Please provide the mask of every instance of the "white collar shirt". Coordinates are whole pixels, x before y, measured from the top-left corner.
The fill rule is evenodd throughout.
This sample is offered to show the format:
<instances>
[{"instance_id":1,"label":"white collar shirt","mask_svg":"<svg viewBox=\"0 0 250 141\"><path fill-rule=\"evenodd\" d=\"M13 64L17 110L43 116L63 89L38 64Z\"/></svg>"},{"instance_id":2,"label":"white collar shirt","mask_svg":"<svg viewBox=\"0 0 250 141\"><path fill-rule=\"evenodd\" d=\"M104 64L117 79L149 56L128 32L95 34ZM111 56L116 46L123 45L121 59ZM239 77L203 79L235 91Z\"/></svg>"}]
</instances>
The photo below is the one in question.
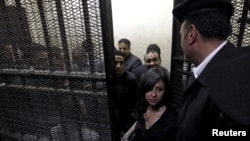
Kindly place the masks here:
<instances>
[{"instance_id":1,"label":"white collar shirt","mask_svg":"<svg viewBox=\"0 0 250 141\"><path fill-rule=\"evenodd\" d=\"M224 41L223 43L219 45L216 49L209 54L196 68L195 65L192 69L192 70L194 74L195 79L198 78L198 77L202 72L207 65L211 60L222 48L227 42L228 41Z\"/></svg>"}]
</instances>

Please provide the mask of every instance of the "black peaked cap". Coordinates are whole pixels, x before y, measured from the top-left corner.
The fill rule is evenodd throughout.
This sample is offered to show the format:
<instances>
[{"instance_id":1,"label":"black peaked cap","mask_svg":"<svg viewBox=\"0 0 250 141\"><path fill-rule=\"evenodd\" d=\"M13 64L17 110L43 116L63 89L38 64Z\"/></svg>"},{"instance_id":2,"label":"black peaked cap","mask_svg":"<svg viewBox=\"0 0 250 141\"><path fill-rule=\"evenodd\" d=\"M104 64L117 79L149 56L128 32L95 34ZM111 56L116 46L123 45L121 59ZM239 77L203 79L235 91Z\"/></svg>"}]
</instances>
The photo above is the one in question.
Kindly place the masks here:
<instances>
[{"instance_id":1,"label":"black peaked cap","mask_svg":"<svg viewBox=\"0 0 250 141\"><path fill-rule=\"evenodd\" d=\"M176 5L172 12L173 12L174 17L181 23L183 22L184 18L195 13L197 13L208 10L215 10L222 11L228 18L230 20L232 15L233 15L234 10L233 6L230 1L224 0L185 0L185 1L181 3Z\"/></svg>"}]
</instances>

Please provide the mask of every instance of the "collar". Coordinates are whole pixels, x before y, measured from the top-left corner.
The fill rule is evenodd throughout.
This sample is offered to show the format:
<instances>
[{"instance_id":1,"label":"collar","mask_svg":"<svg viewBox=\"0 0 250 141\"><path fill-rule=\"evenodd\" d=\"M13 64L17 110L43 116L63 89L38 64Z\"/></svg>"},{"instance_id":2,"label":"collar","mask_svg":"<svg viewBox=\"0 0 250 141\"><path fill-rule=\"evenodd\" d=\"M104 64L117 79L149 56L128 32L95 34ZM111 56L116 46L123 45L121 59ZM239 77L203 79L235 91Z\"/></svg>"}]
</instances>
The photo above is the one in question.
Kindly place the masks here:
<instances>
[{"instance_id":1,"label":"collar","mask_svg":"<svg viewBox=\"0 0 250 141\"><path fill-rule=\"evenodd\" d=\"M194 74L195 79L198 78L199 74L200 75L207 65L211 60L222 48L227 42L228 41L224 41L223 43L219 45L216 49L207 56L196 68L195 65L192 69Z\"/></svg>"}]
</instances>

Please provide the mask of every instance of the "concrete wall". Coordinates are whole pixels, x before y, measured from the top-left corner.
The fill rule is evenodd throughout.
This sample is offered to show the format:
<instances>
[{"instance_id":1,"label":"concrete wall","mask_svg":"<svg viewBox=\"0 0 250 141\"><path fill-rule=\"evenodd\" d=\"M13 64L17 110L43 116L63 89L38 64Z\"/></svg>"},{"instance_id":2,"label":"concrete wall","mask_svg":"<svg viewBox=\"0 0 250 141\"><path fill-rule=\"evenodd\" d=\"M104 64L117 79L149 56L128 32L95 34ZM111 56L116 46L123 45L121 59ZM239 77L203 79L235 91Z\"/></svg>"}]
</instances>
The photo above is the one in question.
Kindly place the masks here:
<instances>
[{"instance_id":1,"label":"concrete wall","mask_svg":"<svg viewBox=\"0 0 250 141\"><path fill-rule=\"evenodd\" d=\"M162 65L170 70L171 53L172 31L172 23L173 19L172 16L173 0L112 0L112 6L114 38L114 43L117 48L118 46L118 40L122 38L128 38L131 42L131 52L139 57L143 60L144 55L146 51L147 46L152 43L156 43L160 46L162 54Z\"/></svg>"}]
</instances>

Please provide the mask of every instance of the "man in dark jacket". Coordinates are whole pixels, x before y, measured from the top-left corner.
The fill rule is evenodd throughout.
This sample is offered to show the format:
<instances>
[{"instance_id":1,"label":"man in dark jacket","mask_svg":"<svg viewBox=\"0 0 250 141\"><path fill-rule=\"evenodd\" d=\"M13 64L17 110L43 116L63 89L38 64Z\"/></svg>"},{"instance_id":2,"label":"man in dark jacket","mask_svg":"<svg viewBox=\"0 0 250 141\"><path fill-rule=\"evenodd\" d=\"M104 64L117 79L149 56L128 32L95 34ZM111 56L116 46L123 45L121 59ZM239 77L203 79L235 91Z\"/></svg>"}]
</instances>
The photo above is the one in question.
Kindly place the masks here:
<instances>
[{"instance_id":1,"label":"man in dark jacket","mask_svg":"<svg viewBox=\"0 0 250 141\"><path fill-rule=\"evenodd\" d=\"M119 127L121 132L127 132L127 131L132 125L135 121L133 117L132 118L132 113L134 109L136 102L138 82L136 77L133 73L129 72L124 69L124 57L125 59L123 52L122 52L118 50L116 51L115 52L116 74L117 82L117 95L118 101L116 101L118 106L118 116L120 123L119 122L120 126Z\"/></svg>"},{"instance_id":2,"label":"man in dark jacket","mask_svg":"<svg viewBox=\"0 0 250 141\"><path fill-rule=\"evenodd\" d=\"M128 39L124 38L122 40L121 38L118 42L118 49L124 53L125 57L125 63L124 61L125 70L131 72L136 68L142 64L142 61L138 57L131 53L131 43Z\"/></svg>"},{"instance_id":3,"label":"man in dark jacket","mask_svg":"<svg viewBox=\"0 0 250 141\"><path fill-rule=\"evenodd\" d=\"M249 107L250 93L250 89L248 85L250 82L250 48L236 49L233 44L226 40L229 35L231 30L230 21L234 9L231 3L225 0L187 0L174 7L173 14L177 20L181 23L181 28L180 32L181 36L181 45L184 55L184 60L194 64L193 72L194 76L189 79L194 79L189 84L183 95L183 103L179 113L177 125L177 141L198 141L215 140L217 136L237 136L235 140L245 140L250 132L247 130L250 125L250 112ZM225 139L222 137L218 139Z\"/></svg>"}]
</instances>

